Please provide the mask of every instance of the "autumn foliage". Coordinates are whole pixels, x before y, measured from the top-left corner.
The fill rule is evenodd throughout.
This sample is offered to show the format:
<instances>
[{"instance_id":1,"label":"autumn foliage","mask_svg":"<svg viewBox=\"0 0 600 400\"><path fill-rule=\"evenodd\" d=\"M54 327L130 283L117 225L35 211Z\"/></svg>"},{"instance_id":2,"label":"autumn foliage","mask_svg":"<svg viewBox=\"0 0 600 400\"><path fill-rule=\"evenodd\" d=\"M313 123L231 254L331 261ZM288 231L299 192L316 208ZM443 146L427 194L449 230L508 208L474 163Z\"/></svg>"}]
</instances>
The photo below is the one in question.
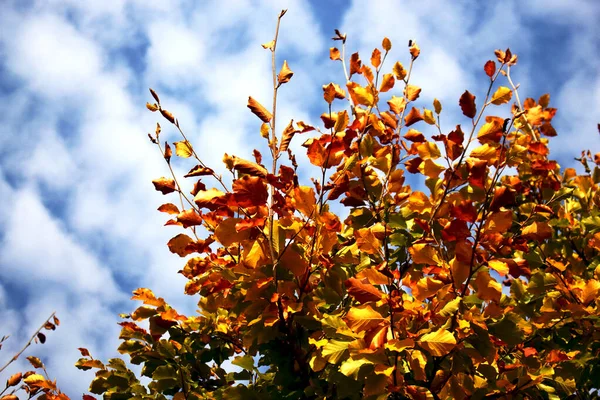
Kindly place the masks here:
<instances>
[{"instance_id":1,"label":"autumn foliage","mask_svg":"<svg viewBox=\"0 0 600 400\"><path fill-rule=\"evenodd\" d=\"M496 50L494 59L484 63L479 81L488 88L482 99L465 90L456 104L445 106L464 115L452 123L445 121L442 103L420 104L421 88L411 81L411 72L422 55L416 42L409 42L406 62L384 63L393 44L386 37L365 61L356 53L346 57L346 36L336 30L329 57L341 67L347 83L323 85L323 113L318 127L301 121L277 122L277 94L294 76L287 62L275 63L277 39L263 45L273 58L273 101L269 108L250 96L247 107L257 117L256 134L269 143L267 158L255 150L253 160L225 155L224 167L208 166L185 135L178 119L164 107L155 91L147 109L163 116L183 138L175 143L162 143L160 124L149 138L159 149L172 175L152 181L156 189L170 199L158 209L169 217L167 224L182 228L167 244L171 251L186 260L179 273L186 277L185 293L198 298L199 315L181 315L147 288L136 289L132 299L142 303L122 323L120 354L128 354L150 383L144 385L119 357L104 364L83 349L78 368L98 370L89 391L111 398L172 399L530 399L593 398L591 391L600 381L600 212L600 155L581 154L582 175L549 159L548 140L557 134L551 123L556 113L548 95L521 100L512 76L518 57L509 50ZM311 183L298 175L302 168L301 155L292 152L291 141L301 141L309 163L321 170ZM194 161L184 178L195 182L190 193L171 167L174 156ZM405 181L409 174L424 177L422 190L414 190ZM233 373L222 367L227 359L242 370ZM220 175L226 170L232 174L231 184Z\"/></svg>"}]
</instances>

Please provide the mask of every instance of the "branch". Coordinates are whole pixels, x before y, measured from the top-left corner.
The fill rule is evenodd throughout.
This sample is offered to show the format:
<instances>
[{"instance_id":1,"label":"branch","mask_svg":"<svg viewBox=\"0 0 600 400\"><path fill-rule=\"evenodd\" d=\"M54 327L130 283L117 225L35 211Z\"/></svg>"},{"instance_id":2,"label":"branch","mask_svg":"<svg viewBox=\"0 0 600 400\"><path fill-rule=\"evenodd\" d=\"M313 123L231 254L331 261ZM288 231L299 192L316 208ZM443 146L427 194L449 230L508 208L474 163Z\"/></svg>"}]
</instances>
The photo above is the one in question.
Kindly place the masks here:
<instances>
[{"instance_id":1,"label":"branch","mask_svg":"<svg viewBox=\"0 0 600 400\"><path fill-rule=\"evenodd\" d=\"M56 312L53 312L45 321L34 333L24 347L16 354L1 368L0 369L0 373L6 369L12 362L16 361L21 354L28 348L35 339L40 332L44 327L50 320L50 319L54 317Z\"/></svg>"}]
</instances>

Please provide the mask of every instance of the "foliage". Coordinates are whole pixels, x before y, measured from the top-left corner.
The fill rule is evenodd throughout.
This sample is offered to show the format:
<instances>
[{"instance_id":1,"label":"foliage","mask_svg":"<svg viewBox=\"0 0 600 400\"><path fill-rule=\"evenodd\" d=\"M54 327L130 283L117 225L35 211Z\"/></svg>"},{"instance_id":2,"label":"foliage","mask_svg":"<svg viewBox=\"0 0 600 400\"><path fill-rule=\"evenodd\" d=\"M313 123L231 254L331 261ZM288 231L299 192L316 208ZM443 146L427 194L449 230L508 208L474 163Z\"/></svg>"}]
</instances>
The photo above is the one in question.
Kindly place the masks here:
<instances>
[{"instance_id":1,"label":"foliage","mask_svg":"<svg viewBox=\"0 0 600 400\"><path fill-rule=\"evenodd\" d=\"M160 114L182 134L182 142L160 146L160 124L150 139L160 150L173 176L152 181L162 194L177 193L180 205L165 203L158 209L173 216L166 224L189 229L168 241L170 251L187 259L181 273L188 279L184 293L199 296L199 315L183 316L146 288L135 290L133 299L143 302L121 325L119 353L127 355L151 381L147 386L117 357L104 364L83 349L78 368L98 370L89 390L106 398L172 399L385 399L598 398L590 392L600 379L600 299L600 191L600 154L582 153L583 175L548 158L548 139L557 134L551 123L557 109L550 107L550 95L521 100L510 75L518 60L510 50L495 52L496 60L486 61L482 75L488 86L483 102L466 90L457 103L465 117L448 133L441 128L442 104L435 99L430 109L415 105L422 91L409 80L421 50L415 42L409 42L409 68L397 61L386 74L383 66L392 45L387 37L364 64L357 52L345 58L346 36L337 31L333 39L342 46L330 49L330 58L341 64L348 84L323 86L325 112L321 116L324 129L291 120L281 132L276 127L277 93L294 75L285 61L279 72L275 71L277 37L262 46L271 52L273 63L273 104L270 110L250 96L247 107L261 120L260 135L268 142L269 164L256 149L252 161L225 154L224 165L233 175L231 187L200 158L173 115L163 107L155 90L149 109ZM303 135L308 161L321 170L312 187L299 184L298 165L289 142ZM190 194L183 190L170 164L174 154L197 162L184 177L197 180ZM424 176L426 192L415 190L405 183L407 173ZM227 373L222 363L229 359L243 371ZM346 219L335 213L337 201L349 210Z\"/></svg>"},{"instance_id":2,"label":"foliage","mask_svg":"<svg viewBox=\"0 0 600 400\"><path fill-rule=\"evenodd\" d=\"M19 400L17 394L21 391L26 392L29 399L35 398L41 400L69 400L69 398L57 388L56 381L51 380L44 364L40 358L33 356L28 356L27 359L34 369L26 372L18 372L11 375L7 380L4 388L0 393L0 400ZM16 361L23 352L33 343L46 343L46 336L41 330L55 330L60 323L60 321L53 312L50 316L31 337L24 347L7 362L4 366L0 367L0 373L6 369L12 362ZM3 336L0 340L0 349L4 343L8 338L8 336ZM38 374L35 370L40 370Z\"/></svg>"}]
</instances>

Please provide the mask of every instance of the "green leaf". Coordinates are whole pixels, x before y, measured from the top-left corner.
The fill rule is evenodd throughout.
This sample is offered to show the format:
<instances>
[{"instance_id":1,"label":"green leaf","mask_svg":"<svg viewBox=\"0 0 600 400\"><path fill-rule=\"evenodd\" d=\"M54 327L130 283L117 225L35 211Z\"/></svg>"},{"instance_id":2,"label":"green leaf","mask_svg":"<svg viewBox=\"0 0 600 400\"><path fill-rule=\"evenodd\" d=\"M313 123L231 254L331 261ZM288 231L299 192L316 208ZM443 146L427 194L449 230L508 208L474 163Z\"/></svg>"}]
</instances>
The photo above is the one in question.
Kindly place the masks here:
<instances>
[{"instance_id":1,"label":"green leaf","mask_svg":"<svg viewBox=\"0 0 600 400\"><path fill-rule=\"evenodd\" d=\"M234 365L238 366L246 370L251 371L254 369L254 360L252 356L248 354L245 355L236 357L230 362Z\"/></svg>"}]
</instances>

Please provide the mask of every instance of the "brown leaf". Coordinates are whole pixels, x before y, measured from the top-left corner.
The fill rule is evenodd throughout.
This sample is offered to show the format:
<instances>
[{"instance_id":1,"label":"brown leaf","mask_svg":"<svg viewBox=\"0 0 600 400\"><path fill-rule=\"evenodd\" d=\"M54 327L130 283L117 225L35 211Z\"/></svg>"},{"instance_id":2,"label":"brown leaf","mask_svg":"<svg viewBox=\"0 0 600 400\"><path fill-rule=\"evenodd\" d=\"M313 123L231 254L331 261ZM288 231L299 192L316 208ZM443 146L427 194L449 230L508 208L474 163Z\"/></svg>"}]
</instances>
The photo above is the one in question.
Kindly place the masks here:
<instances>
[{"instance_id":1,"label":"brown leaf","mask_svg":"<svg viewBox=\"0 0 600 400\"><path fill-rule=\"evenodd\" d=\"M470 92L466 91L460 96L459 104L464 115L470 118L474 118L476 114L476 110L475 97Z\"/></svg>"},{"instance_id":2,"label":"brown leaf","mask_svg":"<svg viewBox=\"0 0 600 400\"><path fill-rule=\"evenodd\" d=\"M156 101L156 102L160 104L159 96L157 94L152 88L149 88L149 90L152 96Z\"/></svg>"},{"instance_id":3,"label":"brown leaf","mask_svg":"<svg viewBox=\"0 0 600 400\"><path fill-rule=\"evenodd\" d=\"M152 104L148 102L146 104L147 109L153 112L155 112L159 110L159 108L157 104L156 103Z\"/></svg>"},{"instance_id":4,"label":"brown leaf","mask_svg":"<svg viewBox=\"0 0 600 400\"><path fill-rule=\"evenodd\" d=\"M45 334L44 334L40 332L37 335L37 337L43 345L46 341L46 338Z\"/></svg>"},{"instance_id":5,"label":"brown leaf","mask_svg":"<svg viewBox=\"0 0 600 400\"><path fill-rule=\"evenodd\" d=\"M257 176L261 177L266 178L268 172L265 168L257 164L250 161L235 157L234 164L233 168L238 171L252 176Z\"/></svg>"},{"instance_id":6,"label":"brown leaf","mask_svg":"<svg viewBox=\"0 0 600 400\"><path fill-rule=\"evenodd\" d=\"M186 178L200 176L209 176L214 174L214 172L211 168L205 167L201 165L197 165L191 169L188 173L183 176Z\"/></svg>"},{"instance_id":7,"label":"brown leaf","mask_svg":"<svg viewBox=\"0 0 600 400\"><path fill-rule=\"evenodd\" d=\"M272 118L272 114L263 106L257 101L251 97L249 97L247 107L257 116L265 123L269 123L270 122Z\"/></svg>"},{"instance_id":8,"label":"brown leaf","mask_svg":"<svg viewBox=\"0 0 600 400\"><path fill-rule=\"evenodd\" d=\"M174 180L172 179L168 179L164 177L161 178L157 179L156 179L151 182L154 184L156 190L159 191L164 195L176 191L176 185Z\"/></svg>"},{"instance_id":9,"label":"brown leaf","mask_svg":"<svg viewBox=\"0 0 600 400\"><path fill-rule=\"evenodd\" d=\"M360 74L361 72L361 61L359 55L359 53L354 53L351 55L350 62L350 78L353 74L357 73Z\"/></svg>"},{"instance_id":10,"label":"brown leaf","mask_svg":"<svg viewBox=\"0 0 600 400\"><path fill-rule=\"evenodd\" d=\"M89 351L85 348L78 348L78 349L83 357L90 357L90 355Z\"/></svg>"},{"instance_id":11,"label":"brown leaf","mask_svg":"<svg viewBox=\"0 0 600 400\"><path fill-rule=\"evenodd\" d=\"M44 366L43 362L38 358L33 356L29 356L25 358L31 363L31 365L35 368L43 368Z\"/></svg>"},{"instance_id":12,"label":"brown leaf","mask_svg":"<svg viewBox=\"0 0 600 400\"><path fill-rule=\"evenodd\" d=\"M168 111L164 109L161 109L160 111L164 118L165 118L170 122L174 124L175 123L175 119L173 115Z\"/></svg>"},{"instance_id":13,"label":"brown leaf","mask_svg":"<svg viewBox=\"0 0 600 400\"><path fill-rule=\"evenodd\" d=\"M165 146L164 157L168 164L169 163L172 156L172 150L169 144L165 140Z\"/></svg>"},{"instance_id":14,"label":"brown leaf","mask_svg":"<svg viewBox=\"0 0 600 400\"><path fill-rule=\"evenodd\" d=\"M297 131L294 127L293 124L293 118L288 125L284 130L282 134L282 137L279 151L282 152L288 151L287 150L292 139L294 135Z\"/></svg>"},{"instance_id":15,"label":"brown leaf","mask_svg":"<svg viewBox=\"0 0 600 400\"><path fill-rule=\"evenodd\" d=\"M293 73L289 67L286 60L285 59L283 65L278 75L278 79L279 85L284 84L290 81L290 80L293 75Z\"/></svg>"}]
</instances>

